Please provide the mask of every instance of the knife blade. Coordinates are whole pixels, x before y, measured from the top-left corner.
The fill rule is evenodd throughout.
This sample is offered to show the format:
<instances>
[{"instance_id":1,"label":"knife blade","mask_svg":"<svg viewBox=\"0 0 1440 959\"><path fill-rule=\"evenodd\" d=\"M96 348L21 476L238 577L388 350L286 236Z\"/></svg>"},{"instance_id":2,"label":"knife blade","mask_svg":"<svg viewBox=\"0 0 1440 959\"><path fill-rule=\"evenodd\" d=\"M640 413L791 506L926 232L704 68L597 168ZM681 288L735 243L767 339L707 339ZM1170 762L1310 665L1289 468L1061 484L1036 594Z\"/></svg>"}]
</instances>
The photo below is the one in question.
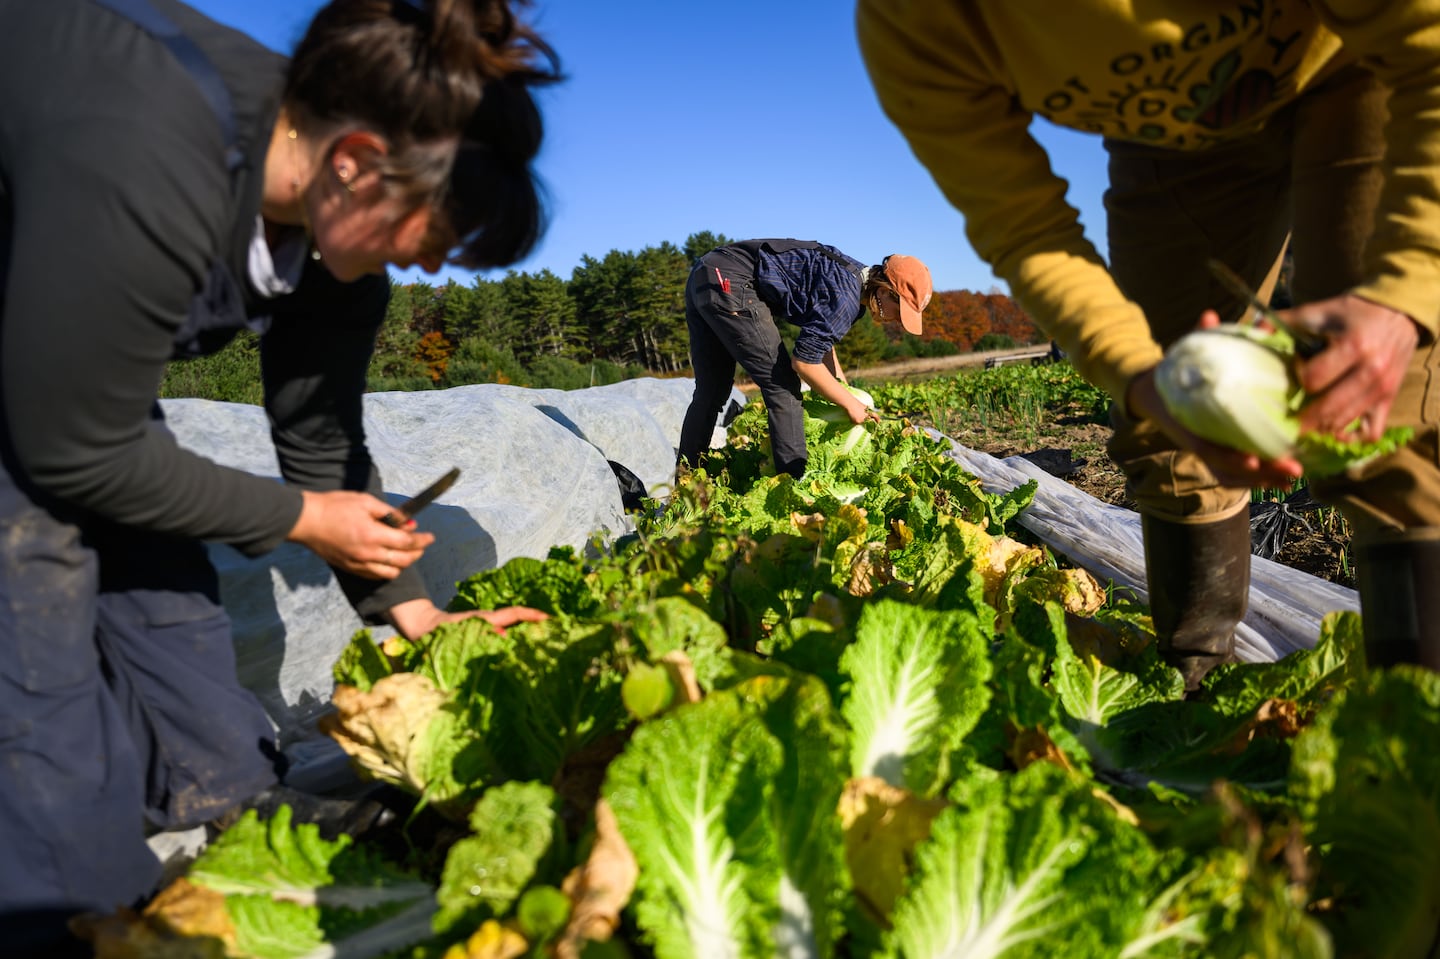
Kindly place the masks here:
<instances>
[{"instance_id":1,"label":"knife blade","mask_svg":"<svg viewBox=\"0 0 1440 959\"><path fill-rule=\"evenodd\" d=\"M1297 353L1304 358L1312 357L1324 349L1328 343L1324 338L1299 328L1287 322L1274 310L1259 298L1237 274L1222 262L1213 258L1208 261L1208 266L1213 276L1233 294L1242 298L1269 323L1290 335L1294 341Z\"/></svg>"},{"instance_id":2,"label":"knife blade","mask_svg":"<svg viewBox=\"0 0 1440 959\"><path fill-rule=\"evenodd\" d=\"M455 467L413 497L394 509L391 513L381 517L381 522L395 528L402 528L422 510L451 487L460 476L460 469Z\"/></svg>"}]
</instances>

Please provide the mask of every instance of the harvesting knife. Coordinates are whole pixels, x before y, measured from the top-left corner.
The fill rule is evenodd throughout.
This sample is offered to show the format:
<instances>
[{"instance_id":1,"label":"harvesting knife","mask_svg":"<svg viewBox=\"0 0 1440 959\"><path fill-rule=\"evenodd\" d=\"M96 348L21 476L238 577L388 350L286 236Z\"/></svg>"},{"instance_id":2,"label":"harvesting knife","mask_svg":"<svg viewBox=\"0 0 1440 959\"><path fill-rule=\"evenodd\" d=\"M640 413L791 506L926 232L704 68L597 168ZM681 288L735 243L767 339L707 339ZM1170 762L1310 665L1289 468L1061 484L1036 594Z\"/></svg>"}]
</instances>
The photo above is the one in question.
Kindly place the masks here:
<instances>
[{"instance_id":1,"label":"harvesting knife","mask_svg":"<svg viewBox=\"0 0 1440 959\"><path fill-rule=\"evenodd\" d=\"M1285 321L1267 304L1260 299L1234 271L1218 260L1211 258L1207 264L1213 276L1233 294L1242 298L1264 319L1276 328L1289 334L1294 341L1297 353L1304 358L1312 357L1324 349L1327 344L1322 337L1299 328Z\"/></svg>"},{"instance_id":2,"label":"harvesting knife","mask_svg":"<svg viewBox=\"0 0 1440 959\"><path fill-rule=\"evenodd\" d=\"M381 517L381 522L395 528L402 528L418 513L451 487L460 475L460 469L456 467L451 469L439 479L385 516Z\"/></svg>"}]
</instances>

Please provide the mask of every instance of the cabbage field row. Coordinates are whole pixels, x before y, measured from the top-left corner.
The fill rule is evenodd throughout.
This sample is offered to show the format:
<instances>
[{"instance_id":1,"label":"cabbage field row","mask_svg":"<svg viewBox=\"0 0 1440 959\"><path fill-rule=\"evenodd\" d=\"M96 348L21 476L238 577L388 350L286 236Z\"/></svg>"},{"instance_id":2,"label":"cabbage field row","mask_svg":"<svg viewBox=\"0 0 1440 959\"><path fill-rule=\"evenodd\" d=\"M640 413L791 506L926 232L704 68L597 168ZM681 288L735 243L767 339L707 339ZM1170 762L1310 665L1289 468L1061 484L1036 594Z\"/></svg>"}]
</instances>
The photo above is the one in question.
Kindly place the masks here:
<instances>
[{"instance_id":1,"label":"cabbage field row","mask_svg":"<svg viewBox=\"0 0 1440 959\"><path fill-rule=\"evenodd\" d=\"M1417 669L1366 670L1356 614L1329 616L1314 648L1280 662L1219 667L1192 699L1157 654L1147 611L1055 556L1012 523L1035 489L988 495L924 433L896 414L861 430L807 417L811 467L802 481L771 473L762 408L754 404L731 425L729 442L636 518L636 532L619 541L513 561L460 582L453 607L537 606L551 618L498 633L478 619L444 627L416 642L357 635L335 666L334 712L323 723L364 776L403 788L451 826L444 841L397 856L362 837L328 841L284 812L266 823L247 813L141 915L116 917L99 936L100 956L660 957L964 957L1419 957L1431 954L1440 917L1440 677ZM881 410L915 410L914 387L875 390Z\"/></svg>"}]
</instances>

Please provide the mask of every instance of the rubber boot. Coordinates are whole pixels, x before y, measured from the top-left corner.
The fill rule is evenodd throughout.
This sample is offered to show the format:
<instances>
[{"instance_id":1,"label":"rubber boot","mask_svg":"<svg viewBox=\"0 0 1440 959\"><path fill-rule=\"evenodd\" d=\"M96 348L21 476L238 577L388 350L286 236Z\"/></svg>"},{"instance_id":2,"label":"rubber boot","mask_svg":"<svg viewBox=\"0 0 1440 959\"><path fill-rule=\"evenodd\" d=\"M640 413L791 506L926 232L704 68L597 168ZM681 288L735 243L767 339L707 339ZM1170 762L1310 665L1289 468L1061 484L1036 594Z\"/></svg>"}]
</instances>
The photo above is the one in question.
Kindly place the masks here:
<instances>
[{"instance_id":1,"label":"rubber boot","mask_svg":"<svg viewBox=\"0 0 1440 959\"><path fill-rule=\"evenodd\" d=\"M1353 548L1361 606L1367 663L1374 668L1404 663L1419 664L1433 670L1440 670L1440 527L1426 527L1368 537Z\"/></svg>"},{"instance_id":2,"label":"rubber boot","mask_svg":"<svg viewBox=\"0 0 1440 959\"><path fill-rule=\"evenodd\" d=\"M1247 609L1251 547L1248 512L1242 511L1225 520L1202 524L1180 524L1141 514L1151 612L1163 659L1182 673L1187 693L1197 690L1205 675L1218 664L1234 661L1234 631Z\"/></svg>"}]
</instances>

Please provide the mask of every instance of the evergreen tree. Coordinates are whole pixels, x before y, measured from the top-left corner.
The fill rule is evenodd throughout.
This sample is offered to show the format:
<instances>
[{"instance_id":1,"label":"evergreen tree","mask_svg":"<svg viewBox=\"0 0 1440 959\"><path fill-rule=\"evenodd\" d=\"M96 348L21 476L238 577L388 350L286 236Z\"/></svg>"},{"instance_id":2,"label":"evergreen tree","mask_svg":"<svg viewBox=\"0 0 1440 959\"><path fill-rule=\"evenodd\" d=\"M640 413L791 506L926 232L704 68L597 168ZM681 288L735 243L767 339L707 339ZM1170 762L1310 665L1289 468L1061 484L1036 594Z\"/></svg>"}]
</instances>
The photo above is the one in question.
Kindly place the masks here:
<instances>
[{"instance_id":1,"label":"evergreen tree","mask_svg":"<svg viewBox=\"0 0 1440 959\"><path fill-rule=\"evenodd\" d=\"M158 395L163 398L196 398L259 405L263 403L263 391L260 364L259 338L251 331L242 331L226 346L215 354L172 362L167 365Z\"/></svg>"},{"instance_id":2,"label":"evergreen tree","mask_svg":"<svg viewBox=\"0 0 1440 959\"><path fill-rule=\"evenodd\" d=\"M367 373L372 389L380 382L406 381L426 376L425 366L416 355L421 335L415 328L414 290L411 286L399 284L392 278L390 282L390 294L384 321L378 333L376 344ZM423 288L422 296L433 294L433 288L423 284L415 284Z\"/></svg>"},{"instance_id":3,"label":"evergreen tree","mask_svg":"<svg viewBox=\"0 0 1440 959\"><path fill-rule=\"evenodd\" d=\"M669 243L663 243L658 247L646 247L635 259L635 273L632 281L636 326L641 364L649 369L661 372L674 372L688 364L688 333L684 317L684 290L689 271L689 262L681 251Z\"/></svg>"},{"instance_id":4,"label":"evergreen tree","mask_svg":"<svg viewBox=\"0 0 1440 959\"><path fill-rule=\"evenodd\" d=\"M490 383L525 385L529 379L529 373L510 349L479 337L471 337L461 341L450 358L440 385L444 388L464 385Z\"/></svg>"},{"instance_id":5,"label":"evergreen tree","mask_svg":"<svg viewBox=\"0 0 1440 959\"><path fill-rule=\"evenodd\" d=\"M520 332L506 298L506 288L503 282L477 277L469 288L463 290L463 295L458 296L453 308L447 296L446 307L446 331L458 342L476 338L499 344L511 342Z\"/></svg>"},{"instance_id":6,"label":"evergreen tree","mask_svg":"<svg viewBox=\"0 0 1440 959\"><path fill-rule=\"evenodd\" d=\"M502 281L507 305L519 329L519 337L514 346L517 354L528 363L541 356L556 356L588 360L590 349L585 329L578 320L575 301L571 297L564 281L547 269L537 274L510 274Z\"/></svg>"},{"instance_id":7,"label":"evergreen tree","mask_svg":"<svg viewBox=\"0 0 1440 959\"><path fill-rule=\"evenodd\" d=\"M576 304L577 318L586 328L592 350L595 355L623 363L642 363L641 339L637 334L638 323L632 279L636 272L636 257L633 253L611 250L602 261L589 256L583 257L581 266L572 273L569 291Z\"/></svg>"},{"instance_id":8,"label":"evergreen tree","mask_svg":"<svg viewBox=\"0 0 1440 959\"><path fill-rule=\"evenodd\" d=\"M836 350L842 368L848 375L851 370L880 363L885 360L890 347L890 342L884 330L873 318L867 310L837 345Z\"/></svg>"},{"instance_id":9,"label":"evergreen tree","mask_svg":"<svg viewBox=\"0 0 1440 959\"><path fill-rule=\"evenodd\" d=\"M690 235L685 242L682 249L684 255L688 263L692 263L700 257L721 246L727 245L734 241L722 234L715 234L708 231L702 231Z\"/></svg>"},{"instance_id":10,"label":"evergreen tree","mask_svg":"<svg viewBox=\"0 0 1440 959\"><path fill-rule=\"evenodd\" d=\"M411 305L410 328L419 337L434 331L443 331L445 310L444 305L444 296L445 288L437 289L430 283L418 281L409 286Z\"/></svg>"},{"instance_id":11,"label":"evergreen tree","mask_svg":"<svg viewBox=\"0 0 1440 959\"><path fill-rule=\"evenodd\" d=\"M451 278L439 291L441 328L446 337L453 342L457 342L465 336L467 331L475 325L474 312L476 307L473 289L463 286Z\"/></svg>"}]
</instances>

